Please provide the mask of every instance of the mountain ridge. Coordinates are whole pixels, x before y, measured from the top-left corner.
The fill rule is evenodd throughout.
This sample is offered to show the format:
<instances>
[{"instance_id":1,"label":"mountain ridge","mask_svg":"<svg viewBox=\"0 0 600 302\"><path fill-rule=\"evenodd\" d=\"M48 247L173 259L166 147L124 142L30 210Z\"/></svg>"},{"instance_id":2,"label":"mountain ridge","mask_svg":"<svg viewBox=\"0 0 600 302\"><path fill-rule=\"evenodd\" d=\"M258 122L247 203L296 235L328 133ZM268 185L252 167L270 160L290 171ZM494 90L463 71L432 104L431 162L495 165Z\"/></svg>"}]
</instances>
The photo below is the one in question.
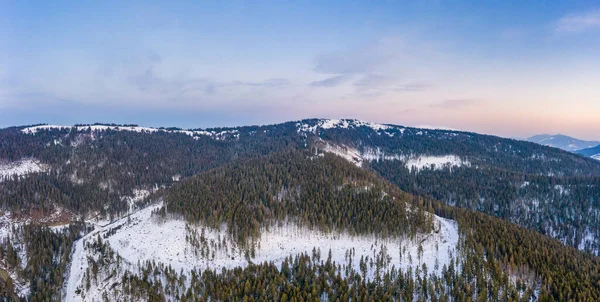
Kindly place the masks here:
<instances>
[{"instance_id":1,"label":"mountain ridge","mask_svg":"<svg viewBox=\"0 0 600 302\"><path fill-rule=\"evenodd\" d=\"M577 151L578 154L592 158L598 160L600 160L600 143L599 145L591 148L588 148L580 150Z\"/></svg>"},{"instance_id":2,"label":"mountain ridge","mask_svg":"<svg viewBox=\"0 0 600 302\"><path fill-rule=\"evenodd\" d=\"M553 135L549 134L542 134L529 137L525 140L547 146L558 148L567 151L571 152L575 152L583 149L590 148L600 145L600 141L591 141L578 139L573 137L561 134L557 134Z\"/></svg>"}]
</instances>

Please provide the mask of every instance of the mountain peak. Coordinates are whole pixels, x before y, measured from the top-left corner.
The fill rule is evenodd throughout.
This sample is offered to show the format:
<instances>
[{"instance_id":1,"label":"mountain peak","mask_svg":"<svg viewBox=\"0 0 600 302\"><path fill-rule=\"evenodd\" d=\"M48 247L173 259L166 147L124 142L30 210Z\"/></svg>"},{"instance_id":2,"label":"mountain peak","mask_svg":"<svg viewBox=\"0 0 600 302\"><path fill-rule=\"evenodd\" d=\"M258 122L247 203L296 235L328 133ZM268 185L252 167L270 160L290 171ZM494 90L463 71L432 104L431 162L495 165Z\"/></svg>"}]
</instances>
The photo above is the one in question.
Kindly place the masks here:
<instances>
[{"instance_id":1,"label":"mountain peak","mask_svg":"<svg viewBox=\"0 0 600 302\"><path fill-rule=\"evenodd\" d=\"M562 149L566 151L573 152L584 149L594 147L600 144L600 142L596 141L588 141L579 139L562 134L541 134L532 136L526 139L528 141L543 145L557 148Z\"/></svg>"}]
</instances>

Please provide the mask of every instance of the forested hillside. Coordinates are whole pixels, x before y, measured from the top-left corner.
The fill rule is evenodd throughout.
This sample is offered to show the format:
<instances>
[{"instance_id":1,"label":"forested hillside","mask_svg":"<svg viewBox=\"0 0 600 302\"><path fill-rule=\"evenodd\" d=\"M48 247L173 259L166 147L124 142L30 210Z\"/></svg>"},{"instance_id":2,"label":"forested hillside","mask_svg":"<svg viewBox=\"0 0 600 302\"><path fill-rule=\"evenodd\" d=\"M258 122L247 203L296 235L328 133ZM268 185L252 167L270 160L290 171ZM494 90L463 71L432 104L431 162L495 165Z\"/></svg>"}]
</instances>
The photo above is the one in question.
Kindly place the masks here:
<instances>
[{"instance_id":1,"label":"forested hillside","mask_svg":"<svg viewBox=\"0 0 600 302\"><path fill-rule=\"evenodd\" d=\"M450 205L471 209L502 218L559 239L565 244L599 253L600 223L600 162L557 149L522 141L464 132L419 129L388 125L371 125L351 120L326 121L320 120L306 120L298 123L299 131L308 137L316 137L316 145L325 150L332 149L323 143L344 146L344 150L353 154L364 167L370 167L405 191L422 196L429 196Z\"/></svg>"},{"instance_id":2,"label":"forested hillside","mask_svg":"<svg viewBox=\"0 0 600 302\"><path fill-rule=\"evenodd\" d=\"M236 136L196 134L191 135L174 130L154 131L143 128L137 131L115 129L108 127L95 129L91 126L60 128L42 128L34 133L24 132L22 128L8 128L0 131L0 162L13 162L15 166L24 159L35 159L47 167L44 171L33 173L24 179L9 175L0 184L0 197L5 209L18 212L22 209L28 210L32 207L40 207L46 212L52 210L51 206L58 205L80 215L99 212L101 216L119 215L127 212L127 203L120 197L132 195L135 188L144 189L170 185L177 180L237 159L265 154L279 150L289 145L298 145L299 138L279 133L273 129L267 131L257 127L247 127L244 135ZM42 200L34 200L40 192L47 192ZM204 131L198 133L212 133Z\"/></svg>"},{"instance_id":3,"label":"forested hillside","mask_svg":"<svg viewBox=\"0 0 600 302\"><path fill-rule=\"evenodd\" d=\"M600 252L600 161L527 142L465 132L421 129L348 120L312 119L275 125L214 129L143 128L135 125L78 125L74 127L43 126L15 127L0 130L0 293L9 300L28 298L32 301L61 300L121 300L128 296L146 300L284 300L345 299L469 301L600 300L600 259L592 254ZM334 249L328 253L329 247L357 245L362 248ZM267 238L281 238L288 247ZM312 246L296 245L296 241L316 244Z\"/></svg>"},{"instance_id":4,"label":"forested hillside","mask_svg":"<svg viewBox=\"0 0 600 302\"><path fill-rule=\"evenodd\" d=\"M194 223L198 222L217 229L224 223L236 238L242 240L250 236L259 236L261 227L274 225L285 221L326 231L348 232L352 235L363 234L376 234L383 237L394 236L414 236L418 233L428 233L432 228L431 218L424 214L422 207L412 206L421 203L416 196L411 196L383 182L372 174L356 167L334 155L311 156L310 152L287 151L266 157L242 161L203 173L172 187L165 195L165 207L172 213L179 214Z\"/></svg>"}]
</instances>

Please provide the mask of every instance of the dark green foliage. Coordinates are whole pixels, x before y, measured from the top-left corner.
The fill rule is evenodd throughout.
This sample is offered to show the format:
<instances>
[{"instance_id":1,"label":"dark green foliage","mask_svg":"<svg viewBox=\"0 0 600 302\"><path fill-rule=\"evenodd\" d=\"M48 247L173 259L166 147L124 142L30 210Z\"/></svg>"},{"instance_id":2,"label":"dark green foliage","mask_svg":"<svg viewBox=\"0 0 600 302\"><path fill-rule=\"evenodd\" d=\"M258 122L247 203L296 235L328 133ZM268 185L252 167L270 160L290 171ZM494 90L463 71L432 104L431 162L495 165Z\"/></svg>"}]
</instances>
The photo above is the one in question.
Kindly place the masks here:
<instances>
[{"instance_id":1,"label":"dark green foliage","mask_svg":"<svg viewBox=\"0 0 600 302\"><path fill-rule=\"evenodd\" d=\"M552 297L557 301L573 300L578 301L600 301L600 257L579 251L574 248L565 246L558 241L536 232L481 213L448 206L434 201L430 201L438 215L458 220L459 229L466 246L484 251L487 258L495 258L506 270L517 271L526 268L536 273L536 277L542 282L542 296Z\"/></svg>"},{"instance_id":2,"label":"dark green foliage","mask_svg":"<svg viewBox=\"0 0 600 302\"><path fill-rule=\"evenodd\" d=\"M581 246L595 253L600 252L600 243L595 240L583 245L584 237L600 238L600 177L595 176L562 177L528 174L496 168L472 168L466 167L438 170L411 171L393 162L372 163L372 168L387 179L395 183L402 189L408 192L422 196L429 196L450 205L471 209L495 216L560 239L563 243L577 247Z\"/></svg>"},{"instance_id":3,"label":"dark green foliage","mask_svg":"<svg viewBox=\"0 0 600 302\"><path fill-rule=\"evenodd\" d=\"M414 236L418 232L428 233L432 227L431 218L417 205L419 200L390 186L370 173L357 167L338 157L328 154L323 157L311 155L307 152L290 151L261 158L241 161L201 174L173 187L166 192L165 199L168 212L182 215L190 221L203 223L218 229L222 224L226 224L230 232L242 243L248 236L258 236L262 227L285 221L291 221L301 226L316 227L324 231L347 231L351 234L376 234L382 237L408 235ZM407 211L407 202L415 205L412 211Z\"/></svg>"},{"instance_id":4,"label":"dark green foliage","mask_svg":"<svg viewBox=\"0 0 600 302\"><path fill-rule=\"evenodd\" d=\"M286 135L290 131L284 128L279 130L261 127L248 127L243 135L238 138L225 136L226 140L219 140L203 135L193 137L180 133L170 133L161 131L153 133L109 130L105 131L92 131L88 128L78 131L74 128L55 129L40 131L34 135L22 133L20 128L9 128L0 130L0 163L4 161L14 161L26 158L34 158L51 167L51 172L44 176L34 175L24 183L17 179L0 182L0 207L14 211L27 210L32 207L47 209L49 205L56 203L75 213L84 215L98 211L102 216L109 215L118 216L126 212L127 207L120 197L131 195L134 188L151 188L157 186L173 184L173 176L187 177L238 159L262 155L291 146L298 146L300 137ZM40 193L49 192L49 196Z\"/></svg>"}]
</instances>

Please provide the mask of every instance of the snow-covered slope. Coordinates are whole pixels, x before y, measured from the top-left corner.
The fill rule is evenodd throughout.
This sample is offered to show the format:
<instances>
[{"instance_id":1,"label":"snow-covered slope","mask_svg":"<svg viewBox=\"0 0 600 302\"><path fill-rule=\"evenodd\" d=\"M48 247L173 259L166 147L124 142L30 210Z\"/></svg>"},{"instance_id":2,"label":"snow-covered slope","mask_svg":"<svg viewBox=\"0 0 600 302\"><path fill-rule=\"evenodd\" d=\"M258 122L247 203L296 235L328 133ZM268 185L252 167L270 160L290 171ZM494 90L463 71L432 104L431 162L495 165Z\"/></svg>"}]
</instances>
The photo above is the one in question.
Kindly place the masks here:
<instances>
[{"instance_id":1,"label":"snow-covered slope","mask_svg":"<svg viewBox=\"0 0 600 302\"><path fill-rule=\"evenodd\" d=\"M469 162L455 155L446 155L442 156L422 156L410 158L406 163L406 167L409 169L415 169L418 171L425 169L431 169L438 170L442 169L446 167L453 168L451 167L470 166Z\"/></svg>"},{"instance_id":2,"label":"snow-covered slope","mask_svg":"<svg viewBox=\"0 0 600 302\"><path fill-rule=\"evenodd\" d=\"M223 268L245 267L249 262L260 263L266 261L280 265L286 257L304 253L311 254L315 251L321 255L322 259L326 259L331 250L332 259L337 264L350 266L359 271L360 258L372 261L377 257L385 257L387 270L393 267L407 269L426 264L430 272L439 273L444 264L448 265L458 242L457 223L435 216L435 231L430 234L418 235L414 238L378 238L374 236L353 236L343 233L326 233L286 224L262 232L259 240L254 243L254 248L242 248L231 239L225 229L218 230L186 224L183 220L173 219L161 220L151 213L160 208L162 204L156 204L99 229L78 240L74 245L68 279L63 292L65 301L89 301L100 298L104 291L109 291L109 285L119 282L122 272L117 273L84 290L84 279L91 251L85 248L87 242L93 241L100 235L122 259L121 266L135 273L139 264L148 260L169 266L177 272L188 272L192 269L215 269L217 273ZM373 277L375 273L371 266L366 276ZM204 243L194 245L192 238Z\"/></svg>"},{"instance_id":3,"label":"snow-covered slope","mask_svg":"<svg viewBox=\"0 0 600 302\"><path fill-rule=\"evenodd\" d=\"M528 141L536 143L543 145L557 148L572 152L588 148L591 148L600 145L600 142L596 141L590 141L582 140L568 136L559 134L553 135L544 134L542 135L537 135L527 138L527 142Z\"/></svg>"},{"instance_id":4,"label":"snow-covered slope","mask_svg":"<svg viewBox=\"0 0 600 302\"><path fill-rule=\"evenodd\" d=\"M453 154L437 156L411 156L396 154L386 154L378 148L374 149L368 148L365 152L361 152L354 148L343 145L337 145L330 143L322 143L320 149L321 151L332 153L343 158L349 162L361 167L364 162L373 161L379 161L394 160L402 162L409 170L414 169L418 172L425 169L441 170L447 167L449 168L465 166L469 167L472 163Z\"/></svg>"},{"instance_id":5,"label":"snow-covered slope","mask_svg":"<svg viewBox=\"0 0 600 302\"><path fill-rule=\"evenodd\" d=\"M322 151L332 153L343 158L349 162L361 167L364 159L358 150L347 146L339 145L335 145L327 143L323 146Z\"/></svg>"},{"instance_id":6,"label":"snow-covered slope","mask_svg":"<svg viewBox=\"0 0 600 302\"><path fill-rule=\"evenodd\" d=\"M12 230L19 228L24 222L14 220L10 212L0 213L0 242L9 239L14 242L13 247L17 250L17 254L19 259L21 268L25 268L27 261L25 245L15 232ZM18 277L17 273L13 270L9 269L2 259L0 259L0 268L8 273L10 277L15 283L16 294L22 296L27 296L30 292L30 287L29 280L24 280Z\"/></svg>"},{"instance_id":7,"label":"snow-covered slope","mask_svg":"<svg viewBox=\"0 0 600 302\"><path fill-rule=\"evenodd\" d=\"M28 158L13 162L0 162L0 181L8 177L17 176L23 176L28 174L35 173L43 172L48 170L48 166L34 159Z\"/></svg>"}]
</instances>

